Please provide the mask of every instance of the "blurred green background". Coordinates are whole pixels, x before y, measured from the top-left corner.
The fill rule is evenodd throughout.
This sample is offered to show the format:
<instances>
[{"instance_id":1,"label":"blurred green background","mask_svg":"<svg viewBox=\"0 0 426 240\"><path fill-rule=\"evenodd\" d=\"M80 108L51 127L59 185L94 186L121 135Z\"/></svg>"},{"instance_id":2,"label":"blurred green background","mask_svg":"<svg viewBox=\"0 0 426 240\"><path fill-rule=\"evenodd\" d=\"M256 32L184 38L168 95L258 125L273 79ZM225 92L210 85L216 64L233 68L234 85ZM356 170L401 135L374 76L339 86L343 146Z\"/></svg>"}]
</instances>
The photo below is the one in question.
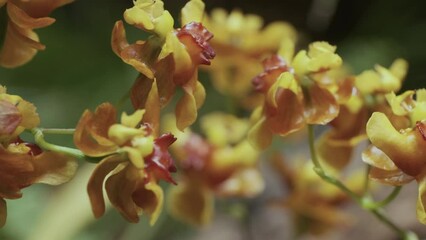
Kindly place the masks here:
<instances>
[{"instance_id":1,"label":"blurred green background","mask_svg":"<svg viewBox=\"0 0 426 240\"><path fill-rule=\"evenodd\" d=\"M52 26L37 30L41 40L47 47L45 51L40 51L31 62L24 66L14 69L0 68L0 84L7 86L9 94L18 94L35 104L42 119L42 126L56 128L74 127L85 108L93 109L99 104L106 101L117 103L130 87L137 75L135 70L121 61L112 51L110 45L111 31L115 21L122 19L123 10L132 6L132 2L127 0L106 1L96 0L85 1L78 0L73 3L56 10L51 16L58 20ZM354 1L334 0L266 0L262 1L226 0L205 0L208 11L219 6L229 10L237 8L246 13L254 13L263 16L266 23L277 20L285 20L294 25L301 34L301 44L305 45L314 40L326 40L338 46L338 52L351 67L355 73L371 68L377 63L387 66L396 58L402 57L408 60L410 67L404 88L408 89L425 87L426 71L424 64L426 57L426 1L421 0L405 1L365 0ZM96 222L87 219L87 224L74 239L191 239L194 229L164 217L165 221L169 221L166 227L149 228L146 219L136 225L128 225L114 210ZM43 213L53 205L51 196L59 197L61 192L45 186L35 186L24 190L24 199L8 201L9 218L6 227L0 230L0 239L15 240L27 239L41 224ZM57 215L69 217L66 221L70 224L80 220L69 213L85 209L84 201L88 201L85 195L85 186L73 181L75 194L69 205L58 208ZM165 5L175 18L186 1L178 0L165 0ZM145 38L145 34L126 26L131 39ZM0 27L0 40L4 34L5 9L1 8ZM65 144L71 144L70 138L48 138L53 141ZM202 111L215 108L207 102ZM205 79L203 84L210 86Z\"/></svg>"}]
</instances>

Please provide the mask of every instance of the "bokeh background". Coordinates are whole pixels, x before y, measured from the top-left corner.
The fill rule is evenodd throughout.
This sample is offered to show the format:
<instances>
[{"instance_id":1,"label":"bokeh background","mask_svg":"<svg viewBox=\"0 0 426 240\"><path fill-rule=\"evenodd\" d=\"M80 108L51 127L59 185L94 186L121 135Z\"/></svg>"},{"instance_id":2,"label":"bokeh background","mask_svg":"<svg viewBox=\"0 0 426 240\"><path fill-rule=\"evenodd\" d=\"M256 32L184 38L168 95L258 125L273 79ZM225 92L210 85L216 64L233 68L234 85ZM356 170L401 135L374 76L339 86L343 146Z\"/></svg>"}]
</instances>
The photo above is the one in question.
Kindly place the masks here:
<instances>
[{"instance_id":1,"label":"bokeh background","mask_svg":"<svg viewBox=\"0 0 426 240\"><path fill-rule=\"evenodd\" d=\"M117 103L128 90L137 76L137 72L114 55L110 46L111 31L115 21L122 19L122 12L133 4L128 0L103 1L99 0L78 0L57 10L51 15L58 20L52 26L36 31L48 49L41 52L27 65L14 69L0 68L0 84L7 86L9 93L18 94L37 105L43 127L74 127L85 108L93 109L99 104L106 101ZM10 240L33 239L55 240L70 239L94 240L123 239L129 240L178 239L291 239L289 218L285 210L279 210L268 207L268 199L280 196L283 192L277 178L267 165L262 166L268 182L265 194L258 198L243 203L243 208L237 200L217 201L218 213L213 226L199 230L175 221L164 212L160 222L151 228L144 217L138 225L127 224L115 211L110 211L98 221L93 220L85 191L85 185L92 166L81 164L79 176L62 188L35 186L24 190L24 198L8 202L8 223L0 232L0 239ZM404 57L411 66L403 89L425 88L426 72L425 62L426 58L426 1L421 0L403 1L371 0L346 1L342 0L265 0L261 1L227 0L205 0L207 11L219 7L229 10L237 8L244 12L261 15L266 23L278 20L287 21L295 26L300 34L300 46L304 47L311 41L324 40L338 46L337 51L356 74L377 64L388 66L395 58ZM347 208L367 221L359 221L354 228L327 235L323 239L353 239L360 239L362 235L366 235L365 239L392 239L390 232L379 223L356 207ZM415 219L415 187L410 185L403 190L397 202L389 206L395 220L405 226L422 232ZM166 8L176 17L186 0L164 0ZM223 108L219 101L212 101L216 95L212 94L201 111L206 112ZM140 39L146 37L140 31L127 27L131 39ZM5 8L0 10L0 39L4 37ZM69 137L48 137L53 143L72 144ZM202 83L211 89L208 79L204 73ZM318 239L306 235L305 239Z\"/></svg>"}]
</instances>

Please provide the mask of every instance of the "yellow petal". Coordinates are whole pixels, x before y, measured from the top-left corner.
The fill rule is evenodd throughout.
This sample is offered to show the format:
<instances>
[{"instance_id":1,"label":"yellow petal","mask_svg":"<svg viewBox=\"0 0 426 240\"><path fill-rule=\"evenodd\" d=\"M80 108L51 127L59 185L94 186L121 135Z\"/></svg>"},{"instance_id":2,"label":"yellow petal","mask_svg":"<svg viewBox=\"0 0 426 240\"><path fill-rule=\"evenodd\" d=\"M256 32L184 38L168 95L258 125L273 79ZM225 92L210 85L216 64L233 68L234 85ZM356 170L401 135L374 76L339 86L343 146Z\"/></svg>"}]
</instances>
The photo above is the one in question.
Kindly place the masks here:
<instances>
[{"instance_id":1,"label":"yellow petal","mask_svg":"<svg viewBox=\"0 0 426 240\"><path fill-rule=\"evenodd\" d=\"M143 109L137 109L133 114L129 115L127 115L124 111L121 116L121 121L122 125L132 128L136 128L141 121L146 111Z\"/></svg>"},{"instance_id":2,"label":"yellow petal","mask_svg":"<svg viewBox=\"0 0 426 240\"><path fill-rule=\"evenodd\" d=\"M177 122L176 122L178 129L182 131L187 127L194 123L197 117L197 105L196 100L193 94L193 90L189 87L184 87L183 90L184 90L184 94L178 102L176 106L175 113Z\"/></svg>"},{"instance_id":3,"label":"yellow petal","mask_svg":"<svg viewBox=\"0 0 426 240\"><path fill-rule=\"evenodd\" d=\"M264 149L270 145L272 141L273 136L271 131L267 125L266 118L263 117L263 118L258 121L257 122L250 130L248 133L248 140L252 146L259 150Z\"/></svg>"},{"instance_id":4,"label":"yellow petal","mask_svg":"<svg viewBox=\"0 0 426 240\"><path fill-rule=\"evenodd\" d=\"M191 0L182 8L181 13L181 25L183 26L191 22L202 22L203 17L204 13L204 8L205 6L202 0Z\"/></svg>"},{"instance_id":5,"label":"yellow petal","mask_svg":"<svg viewBox=\"0 0 426 240\"><path fill-rule=\"evenodd\" d=\"M131 25L135 25L137 27L141 29L149 30L153 30L154 29L154 25L151 19L152 16L151 16L145 11L137 6L125 10L124 14L124 18L127 23Z\"/></svg>"},{"instance_id":6,"label":"yellow petal","mask_svg":"<svg viewBox=\"0 0 426 240\"><path fill-rule=\"evenodd\" d=\"M406 75L408 70L408 62L404 59L396 59L389 68L390 72L398 79L402 82Z\"/></svg>"},{"instance_id":7,"label":"yellow petal","mask_svg":"<svg viewBox=\"0 0 426 240\"><path fill-rule=\"evenodd\" d=\"M173 216L186 222L195 225L204 225L208 224L211 220L213 214L214 200L212 193L204 186L196 183L192 183L188 181L180 181L178 186L172 188L170 194L169 205L170 211Z\"/></svg>"}]
</instances>

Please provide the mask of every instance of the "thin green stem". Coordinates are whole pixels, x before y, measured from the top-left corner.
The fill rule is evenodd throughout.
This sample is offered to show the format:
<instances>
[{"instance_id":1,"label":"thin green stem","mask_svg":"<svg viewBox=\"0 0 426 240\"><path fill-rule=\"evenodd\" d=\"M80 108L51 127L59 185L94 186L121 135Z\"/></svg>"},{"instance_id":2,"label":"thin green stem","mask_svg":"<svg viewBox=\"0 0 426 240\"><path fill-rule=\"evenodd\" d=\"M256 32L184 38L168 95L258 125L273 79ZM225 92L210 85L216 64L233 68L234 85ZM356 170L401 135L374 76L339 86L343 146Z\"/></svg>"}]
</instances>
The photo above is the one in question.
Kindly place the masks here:
<instances>
[{"instance_id":1,"label":"thin green stem","mask_svg":"<svg viewBox=\"0 0 426 240\"><path fill-rule=\"evenodd\" d=\"M75 130L76 129L71 128L67 129L53 128L39 128L42 132L44 134L51 134L66 135L70 135L74 134Z\"/></svg>"},{"instance_id":2,"label":"thin green stem","mask_svg":"<svg viewBox=\"0 0 426 240\"><path fill-rule=\"evenodd\" d=\"M395 186L393 190L384 200L376 202L372 202L367 204L365 204L365 208L370 209L378 209L383 207L387 205L394 200L399 193L402 188L401 186Z\"/></svg>"},{"instance_id":3,"label":"thin green stem","mask_svg":"<svg viewBox=\"0 0 426 240\"><path fill-rule=\"evenodd\" d=\"M311 156L312 161L314 165L314 170L321 178L327 182L336 186L353 199L363 208L371 212L375 216L383 223L393 230L404 240L417 240L418 238L415 234L409 231L405 231L399 227L384 215L383 212L382 206L384 206L393 200L398 194L400 189L396 188L387 198L380 202L376 203L373 202L370 197L369 197L364 194L364 198L359 196L348 188L340 181L332 176L327 174L322 167L317 157L314 142L314 138L315 140L313 125L308 125L309 141L309 145Z\"/></svg>"},{"instance_id":4,"label":"thin green stem","mask_svg":"<svg viewBox=\"0 0 426 240\"><path fill-rule=\"evenodd\" d=\"M85 160L85 154L79 150L77 149L61 146L49 143L45 141L44 136L42 129L38 128L34 128L30 130L33 135L36 143L36 144L43 149L66 154L79 159Z\"/></svg>"}]
</instances>

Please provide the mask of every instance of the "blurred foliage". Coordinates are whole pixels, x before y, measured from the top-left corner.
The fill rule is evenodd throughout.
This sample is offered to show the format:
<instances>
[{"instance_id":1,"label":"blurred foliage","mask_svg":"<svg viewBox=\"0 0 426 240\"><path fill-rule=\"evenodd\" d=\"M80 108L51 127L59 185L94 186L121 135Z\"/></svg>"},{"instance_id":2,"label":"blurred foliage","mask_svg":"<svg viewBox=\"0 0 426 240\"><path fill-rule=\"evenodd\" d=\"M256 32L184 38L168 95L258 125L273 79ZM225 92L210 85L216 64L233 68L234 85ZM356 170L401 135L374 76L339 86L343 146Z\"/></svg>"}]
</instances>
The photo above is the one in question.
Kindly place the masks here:
<instances>
[{"instance_id":1,"label":"blurred foliage","mask_svg":"<svg viewBox=\"0 0 426 240\"><path fill-rule=\"evenodd\" d=\"M131 6L131 0L109 1L94 0L88 1L78 0L73 3L55 11L52 15L57 21L51 26L37 31L41 40L47 47L45 51L40 51L28 65L15 69L0 68L0 84L7 86L10 94L19 94L36 105L41 116L43 127L74 127L85 108L93 109L100 103L106 101L117 103L127 92L137 75L135 70L121 61L112 51L110 45L111 31L115 21L122 19L124 9ZM426 58L426 16L424 12L426 1L419 0L409 1L366 0L358 1L338 1L327 28L320 30L310 28L306 20L315 1L309 0L294 1L270 0L260 1L228 0L205 0L207 9L222 7L228 9L238 8L247 13L255 13L264 17L266 22L277 20L285 20L295 25L301 33L303 44L318 39L329 41L338 46L338 51L356 73L371 68L377 63L387 66L397 57L404 57L410 62L410 68L404 89L425 87L426 69L423 65ZM137 225L128 225L115 213L110 212L99 221L89 226L75 239L189 239L188 228L164 215L160 221L168 221L166 229L160 222L151 229L145 219ZM24 190L24 198L8 202L9 217L6 227L0 231L0 239L15 240L25 239L36 223L34 219L47 207L45 203L52 189L40 185ZM208 95L206 103L200 114L213 110L224 109L224 104L219 94ZM166 8L175 16L186 1L181 0L177 1L165 1ZM128 27L130 39L141 39L145 37L142 32ZM0 35L4 32L5 15L4 8L0 10ZM71 143L70 136L52 138L61 143ZM149 234L159 234L154 238L150 238ZM210 85L204 81L207 89L211 89ZM201 79L207 78L203 74Z\"/></svg>"}]
</instances>

